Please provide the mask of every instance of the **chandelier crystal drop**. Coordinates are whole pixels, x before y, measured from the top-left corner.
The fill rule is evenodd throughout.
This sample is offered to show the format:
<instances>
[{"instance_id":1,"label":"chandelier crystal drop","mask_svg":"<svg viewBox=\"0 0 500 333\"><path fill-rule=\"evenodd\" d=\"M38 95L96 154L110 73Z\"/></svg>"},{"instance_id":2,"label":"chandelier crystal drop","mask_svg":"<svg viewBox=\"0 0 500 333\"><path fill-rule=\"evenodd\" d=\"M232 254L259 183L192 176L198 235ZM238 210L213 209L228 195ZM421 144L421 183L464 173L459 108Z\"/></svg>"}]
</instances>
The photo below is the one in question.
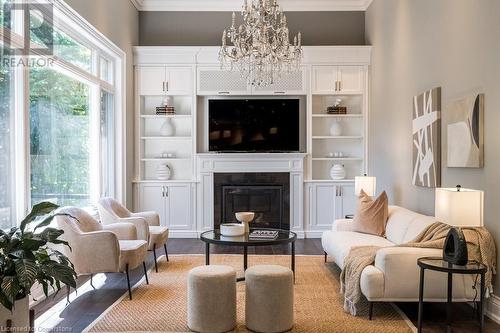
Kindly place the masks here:
<instances>
[{"instance_id":1,"label":"chandelier crystal drop","mask_svg":"<svg viewBox=\"0 0 500 333\"><path fill-rule=\"evenodd\" d=\"M219 58L222 69L233 70L237 68L248 83L254 86L267 86L272 84L284 73L298 71L302 60L302 44L300 31L293 39L293 43L290 42L289 31L287 24L287 19L276 0L245 0L241 12L243 23L237 27L235 13L233 12L231 26L222 33L222 46L219 53Z\"/></svg>"}]
</instances>

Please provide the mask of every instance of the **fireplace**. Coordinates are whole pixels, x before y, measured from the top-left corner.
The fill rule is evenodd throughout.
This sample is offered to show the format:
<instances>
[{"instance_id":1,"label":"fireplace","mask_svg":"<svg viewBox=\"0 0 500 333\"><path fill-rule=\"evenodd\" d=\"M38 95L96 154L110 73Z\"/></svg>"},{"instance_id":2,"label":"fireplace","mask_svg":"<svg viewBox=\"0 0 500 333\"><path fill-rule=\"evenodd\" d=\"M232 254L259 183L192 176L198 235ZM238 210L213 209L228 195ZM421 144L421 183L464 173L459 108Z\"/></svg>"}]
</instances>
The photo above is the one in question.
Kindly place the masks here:
<instances>
[{"instance_id":1,"label":"fireplace","mask_svg":"<svg viewBox=\"0 0 500 333\"><path fill-rule=\"evenodd\" d=\"M290 230L290 173L214 173L214 225L217 230L221 223L237 223L234 213L244 211L248 211L255 212L255 219L250 225L251 228L273 228Z\"/></svg>"}]
</instances>

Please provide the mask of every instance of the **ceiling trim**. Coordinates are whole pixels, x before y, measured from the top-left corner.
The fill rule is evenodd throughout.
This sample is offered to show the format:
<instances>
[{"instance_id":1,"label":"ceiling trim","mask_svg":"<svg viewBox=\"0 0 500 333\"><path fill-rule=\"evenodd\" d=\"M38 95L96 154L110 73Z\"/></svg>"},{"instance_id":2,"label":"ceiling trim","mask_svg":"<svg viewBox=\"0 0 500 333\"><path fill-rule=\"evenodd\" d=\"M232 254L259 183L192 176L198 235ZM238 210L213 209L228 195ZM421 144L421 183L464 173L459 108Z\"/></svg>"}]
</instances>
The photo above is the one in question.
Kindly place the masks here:
<instances>
[{"instance_id":1,"label":"ceiling trim","mask_svg":"<svg viewBox=\"0 0 500 333\"><path fill-rule=\"evenodd\" d=\"M144 4L144 0L130 0L132 4L136 7L137 10L141 10L141 9Z\"/></svg>"},{"instance_id":2,"label":"ceiling trim","mask_svg":"<svg viewBox=\"0 0 500 333\"><path fill-rule=\"evenodd\" d=\"M207 11L239 11L244 0L131 0L134 5L138 10L145 11L196 11L200 12ZM373 0L284 0L278 0L284 11L365 11L369 6Z\"/></svg>"}]
</instances>

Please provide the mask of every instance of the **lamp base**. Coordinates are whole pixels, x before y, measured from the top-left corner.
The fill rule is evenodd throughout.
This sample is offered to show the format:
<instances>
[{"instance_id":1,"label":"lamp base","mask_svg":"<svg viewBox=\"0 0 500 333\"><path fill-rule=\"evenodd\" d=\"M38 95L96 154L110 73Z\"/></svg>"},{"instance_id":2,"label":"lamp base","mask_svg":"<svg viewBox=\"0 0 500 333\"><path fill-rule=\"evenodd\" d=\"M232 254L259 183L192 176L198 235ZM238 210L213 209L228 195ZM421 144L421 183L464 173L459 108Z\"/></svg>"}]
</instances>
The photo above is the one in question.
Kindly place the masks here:
<instances>
[{"instance_id":1,"label":"lamp base","mask_svg":"<svg viewBox=\"0 0 500 333\"><path fill-rule=\"evenodd\" d=\"M449 263L457 265L463 265L467 264L468 260L467 244L465 238L463 231L459 228L451 228L447 235L444 246L443 251L443 260Z\"/></svg>"}]
</instances>

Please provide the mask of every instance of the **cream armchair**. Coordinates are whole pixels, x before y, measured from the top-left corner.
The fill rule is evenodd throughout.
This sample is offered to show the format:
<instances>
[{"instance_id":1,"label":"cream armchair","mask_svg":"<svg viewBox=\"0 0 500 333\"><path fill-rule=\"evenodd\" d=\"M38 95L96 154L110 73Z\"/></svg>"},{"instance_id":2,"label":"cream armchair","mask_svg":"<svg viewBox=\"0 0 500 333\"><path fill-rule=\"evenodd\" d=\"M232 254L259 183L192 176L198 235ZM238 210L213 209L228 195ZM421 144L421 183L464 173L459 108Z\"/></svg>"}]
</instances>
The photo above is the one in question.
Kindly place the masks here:
<instances>
[{"instance_id":1,"label":"cream armchair","mask_svg":"<svg viewBox=\"0 0 500 333\"><path fill-rule=\"evenodd\" d=\"M148 250L153 252L156 272L158 272L157 257L156 250L163 246L167 261L169 261L166 243L168 239L169 231L167 227L160 226L160 222L159 215L155 212L148 212L132 213L125 207L112 198L101 198L97 204L101 220L104 225L110 225L115 223L126 222L133 223L136 227L138 231L138 238L148 241Z\"/></svg>"},{"instance_id":2,"label":"cream armchair","mask_svg":"<svg viewBox=\"0 0 500 333\"><path fill-rule=\"evenodd\" d=\"M58 227L64 231L63 238L69 243L71 250L65 247L64 252L74 265L78 275L92 275L98 273L108 273L125 272L127 279L129 298L132 299L129 274L129 270L134 269L142 263L147 284L149 284L145 261L147 253L147 241L137 239L137 232L135 226L130 223L118 223L111 225L102 225L85 211L75 207L65 207L58 210L59 215L55 219Z\"/></svg>"}]
</instances>

